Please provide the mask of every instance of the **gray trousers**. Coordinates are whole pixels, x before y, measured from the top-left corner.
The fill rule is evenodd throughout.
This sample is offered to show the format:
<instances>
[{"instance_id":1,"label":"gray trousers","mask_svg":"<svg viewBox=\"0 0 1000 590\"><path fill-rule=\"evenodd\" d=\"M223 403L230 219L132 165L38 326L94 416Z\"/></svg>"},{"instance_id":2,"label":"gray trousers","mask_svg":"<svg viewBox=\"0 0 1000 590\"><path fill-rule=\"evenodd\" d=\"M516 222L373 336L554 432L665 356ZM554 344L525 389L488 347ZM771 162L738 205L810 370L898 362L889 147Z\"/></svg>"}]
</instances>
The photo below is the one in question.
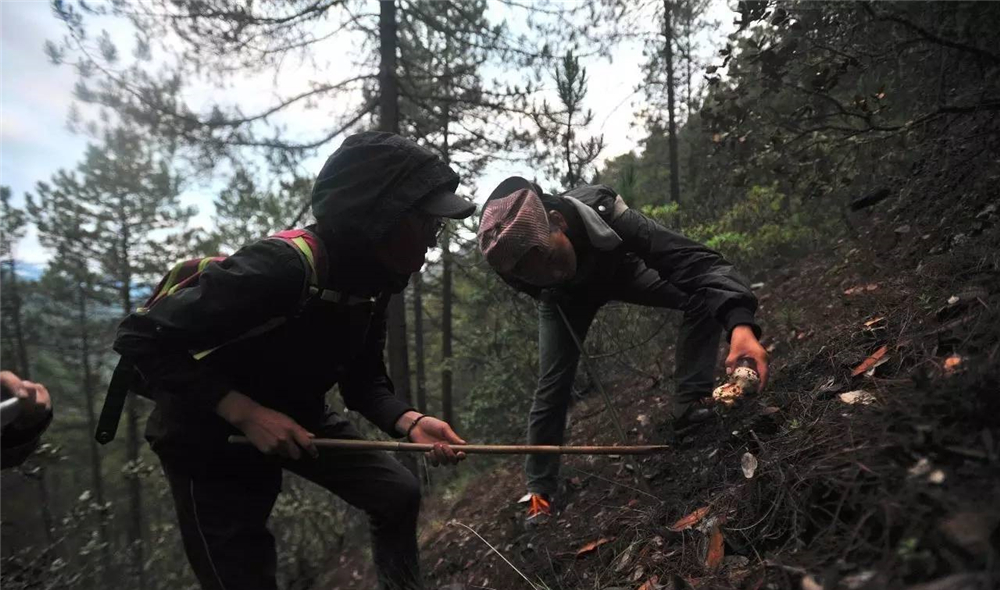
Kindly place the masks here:
<instances>
[{"instance_id":1,"label":"gray trousers","mask_svg":"<svg viewBox=\"0 0 1000 590\"><path fill-rule=\"evenodd\" d=\"M528 445L563 445L572 389L580 353L555 305L561 308L577 336L583 341L599 308L608 301L619 301L653 307L681 310L684 314L676 347L675 366L676 393L673 402L673 416L678 416L692 403L709 395L712 388L721 332L721 327L701 304L660 277L659 273L639 263L618 283L604 292L585 297L564 298L555 303L543 301L539 305L539 380L528 422ZM553 496L557 493L560 457L556 455L528 455L525 467L529 492Z\"/></svg>"}]
</instances>

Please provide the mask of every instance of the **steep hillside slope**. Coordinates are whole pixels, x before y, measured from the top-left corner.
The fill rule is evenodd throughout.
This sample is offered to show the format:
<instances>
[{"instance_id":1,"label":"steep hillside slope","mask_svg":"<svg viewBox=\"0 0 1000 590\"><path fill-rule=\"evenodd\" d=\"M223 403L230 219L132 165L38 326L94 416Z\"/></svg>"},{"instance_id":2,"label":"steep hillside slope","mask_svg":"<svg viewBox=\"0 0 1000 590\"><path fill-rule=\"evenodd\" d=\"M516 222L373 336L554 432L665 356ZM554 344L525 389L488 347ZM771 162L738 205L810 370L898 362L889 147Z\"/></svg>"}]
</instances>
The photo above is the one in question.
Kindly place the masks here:
<instances>
[{"instance_id":1,"label":"steep hillside slope","mask_svg":"<svg viewBox=\"0 0 1000 590\"><path fill-rule=\"evenodd\" d=\"M939 580L922 588L994 588L999 583L997 555L1000 544L1000 214L997 209L995 168L971 166L923 178L921 195L905 188L884 201L847 216L855 234L833 248L772 271L759 291L768 347L773 356L773 380L768 390L732 409L667 455L643 458L636 466L619 457L568 458L565 464L567 491L557 516L546 526L525 530L516 500L525 488L519 459L509 459L474 479L458 498L430 498L427 503L421 542L429 587L457 588L895 588ZM608 383L633 441L662 442L661 426L669 408L669 391L645 381ZM614 432L598 395L574 408L569 443L614 443ZM365 574L356 572L355 588L367 587ZM954 199L936 199L943 191L959 195Z\"/></svg>"}]
</instances>

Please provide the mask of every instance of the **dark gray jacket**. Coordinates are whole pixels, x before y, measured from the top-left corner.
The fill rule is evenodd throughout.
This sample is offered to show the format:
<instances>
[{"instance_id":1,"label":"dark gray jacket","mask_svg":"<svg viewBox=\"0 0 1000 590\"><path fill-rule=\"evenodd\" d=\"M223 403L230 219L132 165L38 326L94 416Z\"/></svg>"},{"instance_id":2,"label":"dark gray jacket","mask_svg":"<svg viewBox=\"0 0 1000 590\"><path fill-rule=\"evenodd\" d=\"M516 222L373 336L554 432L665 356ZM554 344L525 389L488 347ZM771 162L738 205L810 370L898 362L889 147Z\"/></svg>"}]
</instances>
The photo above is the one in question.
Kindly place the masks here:
<instances>
[{"instance_id":1,"label":"dark gray jacket","mask_svg":"<svg viewBox=\"0 0 1000 590\"><path fill-rule=\"evenodd\" d=\"M600 299L603 293L611 291L611 283L624 265L645 264L681 290L700 300L719 323L729 332L737 325L749 325L759 337L760 329L754 319L757 301L746 280L717 252L667 228L625 204L623 200L611 187L604 185L584 185L558 195L541 197L547 209L556 208L565 214L578 216L572 223L568 235L577 252L578 262L577 273L571 281L554 289L551 295L559 297ZM501 276L507 283L535 298L541 298L543 290L509 276ZM490 198L500 198L508 193L499 187Z\"/></svg>"}]
</instances>

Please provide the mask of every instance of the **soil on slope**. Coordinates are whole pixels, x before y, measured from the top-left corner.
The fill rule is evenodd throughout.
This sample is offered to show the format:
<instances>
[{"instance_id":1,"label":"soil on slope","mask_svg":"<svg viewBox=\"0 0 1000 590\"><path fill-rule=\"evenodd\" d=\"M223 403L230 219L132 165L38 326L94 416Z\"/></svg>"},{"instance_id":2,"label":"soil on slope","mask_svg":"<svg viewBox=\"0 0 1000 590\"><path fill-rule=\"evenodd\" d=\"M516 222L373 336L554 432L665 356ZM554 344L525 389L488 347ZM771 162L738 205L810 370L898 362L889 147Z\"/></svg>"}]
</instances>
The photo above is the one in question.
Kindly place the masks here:
<instances>
[{"instance_id":1,"label":"soil on slope","mask_svg":"<svg viewBox=\"0 0 1000 590\"><path fill-rule=\"evenodd\" d=\"M518 497L525 491L520 459L507 460L475 478L458 498L430 498L425 506L421 536L422 558L429 588L698 588L993 588L1000 584L1000 368L1000 214L996 200L997 170L953 168L923 184L927 192L918 196L906 191L848 218L854 233L828 252L819 252L768 274L758 292L773 374L769 389L725 413L666 455L640 458L566 457L563 472L566 490L549 524L526 530ZM632 379L607 384L633 443L663 442L670 397L664 386ZM615 434L599 395L593 394L573 409L568 444L614 444ZM355 558L344 558L356 581L339 580L332 587L373 588L369 566ZM677 532L671 525L701 508L692 527ZM960 195L954 199L938 199L937 194ZM937 586L913 586L934 579Z\"/></svg>"}]
</instances>

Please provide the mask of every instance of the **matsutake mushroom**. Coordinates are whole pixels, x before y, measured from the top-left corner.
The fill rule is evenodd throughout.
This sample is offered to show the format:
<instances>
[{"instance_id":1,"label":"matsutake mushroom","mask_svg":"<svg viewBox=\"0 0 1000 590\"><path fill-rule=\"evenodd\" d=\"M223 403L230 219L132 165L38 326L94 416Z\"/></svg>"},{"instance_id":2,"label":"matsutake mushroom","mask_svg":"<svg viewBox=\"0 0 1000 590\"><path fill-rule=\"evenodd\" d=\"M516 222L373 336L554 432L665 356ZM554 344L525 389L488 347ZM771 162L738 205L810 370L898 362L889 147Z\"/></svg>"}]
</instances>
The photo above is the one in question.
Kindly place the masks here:
<instances>
[{"instance_id":1,"label":"matsutake mushroom","mask_svg":"<svg viewBox=\"0 0 1000 590\"><path fill-rule=\"evenodd\" d=\"M747 367L737 367L733 372L729 381L714 390L712 396L715 401L726 406L731 406L735 404L738 399L745 395L751 395L757 392L760 382L759 374L751 368Z\"/></svg>"}]
</instances>

